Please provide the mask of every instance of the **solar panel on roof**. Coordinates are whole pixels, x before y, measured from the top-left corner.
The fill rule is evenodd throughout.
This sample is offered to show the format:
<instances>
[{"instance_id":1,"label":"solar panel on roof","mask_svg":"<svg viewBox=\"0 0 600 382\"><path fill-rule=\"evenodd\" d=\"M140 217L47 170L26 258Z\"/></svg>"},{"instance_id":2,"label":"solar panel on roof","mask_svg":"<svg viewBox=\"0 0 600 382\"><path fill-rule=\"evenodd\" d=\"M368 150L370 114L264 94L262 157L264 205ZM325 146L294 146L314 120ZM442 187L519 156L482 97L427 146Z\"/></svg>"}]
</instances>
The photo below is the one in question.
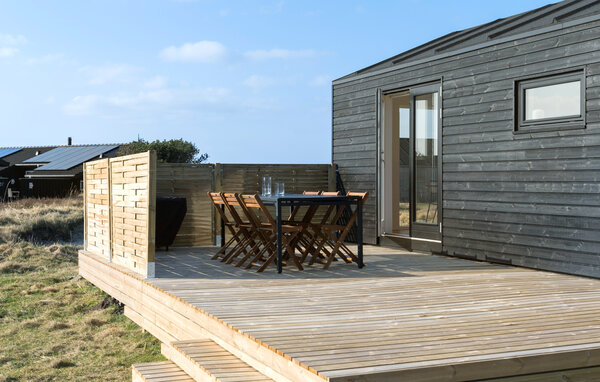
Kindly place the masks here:
<instances>
[{"instance_id":1,"label":"solar panel on roof","mask_svg":"<svg viewBox=\"0 0 600 382\"><path fill-rule=\"evenodd\" d=\"M20 148L0 148L0 158L10 155L21 150Z\"/></svg>"},{"instance_id":2,"label":"solar panel on roof","mask_svg":"<svg viewBox=\"0 0 600 382\"><path fill-rule=\"evenodd\" d=\"M26 160L22 163L39 164L44 164L34 170L36 171L53 170L67 170L114 149L118 147L117 145L103 145L101 146L82 146L60 147L54 149L47 152Z\"/></svg>"}]
</instances>

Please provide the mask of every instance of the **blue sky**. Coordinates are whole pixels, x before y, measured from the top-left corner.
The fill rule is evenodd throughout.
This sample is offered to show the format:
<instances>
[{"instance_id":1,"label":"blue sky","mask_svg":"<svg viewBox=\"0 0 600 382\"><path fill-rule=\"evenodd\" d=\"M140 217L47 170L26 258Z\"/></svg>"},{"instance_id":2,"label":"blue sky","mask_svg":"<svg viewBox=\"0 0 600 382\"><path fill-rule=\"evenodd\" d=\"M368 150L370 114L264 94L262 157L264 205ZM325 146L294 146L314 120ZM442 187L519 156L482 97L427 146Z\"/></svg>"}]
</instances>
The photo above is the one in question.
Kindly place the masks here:
<instances>
[{"instance_id":1,"label":"blue sky","mask_svg":"<svg viewBox=\"0 0 600 382\"><path fill-rule=\"evenodd\" d=\"M19 1L2 1L0 8L0 124L3 133L0 146L65 144L68 135L78 144L129 142L139 136L148 140L178 138L192 141L215 162L262 163L328 163L331 159L331 81L445 34L545 5L548 1L528 0L444 1L440 0L368 1L267 1L150 0L144 1Z\"/></svg>"}]
</instances>

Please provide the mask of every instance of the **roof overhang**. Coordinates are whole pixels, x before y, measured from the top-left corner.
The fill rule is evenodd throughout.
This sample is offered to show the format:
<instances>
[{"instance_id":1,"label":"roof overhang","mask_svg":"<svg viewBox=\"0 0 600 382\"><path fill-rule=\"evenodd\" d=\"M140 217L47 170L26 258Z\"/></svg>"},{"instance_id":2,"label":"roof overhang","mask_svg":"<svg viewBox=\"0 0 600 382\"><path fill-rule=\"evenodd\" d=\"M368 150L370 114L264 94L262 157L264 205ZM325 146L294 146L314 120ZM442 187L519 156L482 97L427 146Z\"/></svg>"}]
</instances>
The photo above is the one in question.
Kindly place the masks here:
<instances>
[{"instance_id":1,"label":"roof overhang","mask_svg":"<svg viewBox=\"0 0 600 382\"><path fill-rule=\"evenodd\" d=\"M554 25L502 38L495 39L491 41L467 47L446 53L439 54L434 56L423 59L395 65L394 66L367 73L359 74L355 72L332 81L332 85L338 85L394 71L400 69L420 65L445 58L450 57L469 52L520 39L534 36L570 27L600 20L600 14L598 14L562 23L558 23Z\"/></svg>"},{"instance_id":2,"label":"roof overhang","mask_svg":"<svg viewBox=\"0 0 600 382\"><path fill-rule=\"evenodd\" d=\"M75 177L76 174L51 174L35 173L33 174L25 174L24 177L29 179L40 178L71 178Z\"/></svg>"}]
</instances>

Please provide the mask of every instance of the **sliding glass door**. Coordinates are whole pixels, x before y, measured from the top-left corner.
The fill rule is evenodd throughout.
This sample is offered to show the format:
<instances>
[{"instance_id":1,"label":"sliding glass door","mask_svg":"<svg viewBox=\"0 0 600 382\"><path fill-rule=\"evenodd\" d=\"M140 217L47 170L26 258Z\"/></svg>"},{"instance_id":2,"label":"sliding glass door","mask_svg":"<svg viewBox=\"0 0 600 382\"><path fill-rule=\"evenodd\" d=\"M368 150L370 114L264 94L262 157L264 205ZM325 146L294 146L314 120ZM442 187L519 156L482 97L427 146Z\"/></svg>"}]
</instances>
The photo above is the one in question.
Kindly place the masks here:
<instances>
[{"instance_id":1,"label":"sliding glass door","mask_svg":"<svg viewBox=\"0 0 600 382\"><path fill-rule=\"evenodd\" d=\"M400 92L383 95L383 125L381 152L382 230L384 234L397 235L434 240L440 240L440 206L441 202L440 167L441 163L440 106L440 86L438 84L411 88Z\"/></svg>"},{"instance_id":2,"label":"sliding glass door","mask_svg":"<svg viewBox=\"0 0 600 382\"><path fill-rule=\"evenodd\" d=\"M439 183L440 147L440 125L439 85L434 85L411 89L412 143L412 178L411 176L413 206L411 224L411 236L432 239L441 239L439 221L439 210L441 198L441 188Z\"/></svg>"}]
</instances>

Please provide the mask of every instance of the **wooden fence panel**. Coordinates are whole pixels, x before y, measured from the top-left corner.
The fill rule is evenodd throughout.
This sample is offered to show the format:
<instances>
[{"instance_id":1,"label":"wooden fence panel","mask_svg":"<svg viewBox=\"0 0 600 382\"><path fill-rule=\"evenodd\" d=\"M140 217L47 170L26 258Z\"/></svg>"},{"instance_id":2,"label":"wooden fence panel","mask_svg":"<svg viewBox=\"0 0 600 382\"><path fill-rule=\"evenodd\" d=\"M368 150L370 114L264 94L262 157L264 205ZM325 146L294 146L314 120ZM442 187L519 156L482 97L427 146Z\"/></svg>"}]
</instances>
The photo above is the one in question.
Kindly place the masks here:
<instances>
[{"instance_id":1,"label":"wooden fence panel","mask_svg":"<svg viewBox=\"0 0 600 382\"><path fill-rule=\"evenodd\" d=\"M285 182L285 193L301 193L306 190L321 190L325 191L330 190L335 190L335 177L331 183L331 165L315 164L219 164L221 171L215 175L221 177L221 189L228 192L251 193L260 193L262 188L262 176L271 176L274 188L274 182Z\"/></svg>"},{"instance_id":2,"label":"wooden fence panel","mask_svg":"<svg viewBox=\"0 0 600 382\"><path fill-rule=\"evenodd\" d=\"M143 275L152 276L152 272L154 260L154 231L153 227L154 217L155 193L153 184L156 180L152 169L155 164L155 152L148 152L139 154L113 158L110 158L112 222L112 261L127 268Z\"/></svg>"},{"instance_id":3,"label":"wooden fence panel","mask_svg":"<svg viewBox=\"0 0 600 382\"><path fill-rule=\"evenodd\" d=\"M111 247L110 243L109 198L109 159L103 159L84 164L84 215L85 219L84 228L85 246L86 250L104 258L110 260Z\"/></svg>"},{"instance_id":4,"label":"wooden fence panel","mask_svg":"<svg viewBox=\"0 0 600 382\"><path fill-rule=\"evenodd\" d=\"M157 197L182 197L187 199L187 212L185 218L172 246L183 247L212 245L214 236L213 228L213 206L206 193L214 189L213 165L188 164L161 163L157 164Z\"/></svg>"},{"instance_id":5,"label":"wooden fence panel","mask_svg":"<svg viewBox=\"0 0 600 382\"><path fill-rule=\"evenodd\" d=\"M309 165L279 164L156 164L156 152L137 154L85 163L85 237L87 250L106 259L147 277L154 277L156 196L186 197L188 212L172 246L200 246L215 244L216 233L220 232L220 222L210 200L206 195L208 191L250 193L261 193L262 176L271 176L273 182L285 182L287 193L300 193L305 190L335 190L335 173L332 165L314 164Z\"/></svg>"}]
</instances>

